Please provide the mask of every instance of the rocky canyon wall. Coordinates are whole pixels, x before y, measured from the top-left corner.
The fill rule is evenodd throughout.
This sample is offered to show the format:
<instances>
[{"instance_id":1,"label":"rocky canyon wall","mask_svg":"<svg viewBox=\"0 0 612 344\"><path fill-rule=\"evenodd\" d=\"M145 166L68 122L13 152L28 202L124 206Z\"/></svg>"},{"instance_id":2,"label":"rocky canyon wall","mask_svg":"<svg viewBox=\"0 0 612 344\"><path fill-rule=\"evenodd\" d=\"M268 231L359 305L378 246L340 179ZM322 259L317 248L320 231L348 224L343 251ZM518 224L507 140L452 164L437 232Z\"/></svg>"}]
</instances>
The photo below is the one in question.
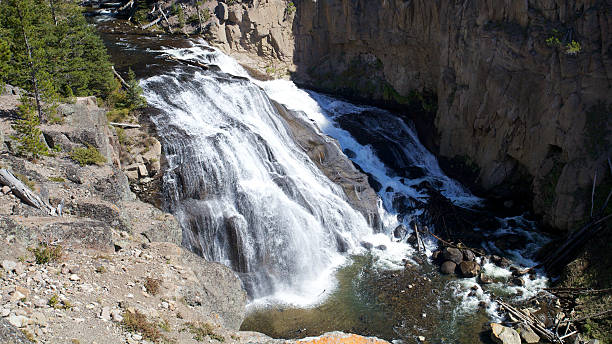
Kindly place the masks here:
<instances>
[{"instance_id":1,"label":"rocky canyon wall","mask_svg":"<svg viewBox=\"0 0 612 344\"><path fill-rule=\"evenodd\" d=\"M553 228L569 230L590 212L591 187L597 174L595 204L600 206L612 183L607 160L611 153L612 129L612 2L597 0L471 0L453 1L411 0L297 0L291 3L284 0L254 0L230 5L219 2L209 31L216 44L233 53L246 53L259 68L276 77L289 75L298 82L322 90L377 102L394 107L409 118L408 106L429 90L437 96L437 104L427 104L436 132L424 133L435 138L429 146L441 156L471 167L476 182L486 193L503 199L525 188L533 197L531 206Z\"/></svg>"}]
</instances>

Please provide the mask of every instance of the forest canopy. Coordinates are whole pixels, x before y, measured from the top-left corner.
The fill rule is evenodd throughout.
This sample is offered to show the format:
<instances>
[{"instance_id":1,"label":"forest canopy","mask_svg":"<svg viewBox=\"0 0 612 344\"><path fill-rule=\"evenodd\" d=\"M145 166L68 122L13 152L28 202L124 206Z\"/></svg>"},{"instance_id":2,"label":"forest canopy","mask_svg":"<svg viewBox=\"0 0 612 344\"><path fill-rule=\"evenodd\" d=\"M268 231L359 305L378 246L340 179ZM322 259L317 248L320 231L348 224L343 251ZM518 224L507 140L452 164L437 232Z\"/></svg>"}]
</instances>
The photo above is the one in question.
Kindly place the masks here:
<instances>
[{"instance_id":1,"label":"forest canopy","mask_svg":"<svg viewBox=\"0 0 612 344\"><path fill-rule=\"evenodd\" d=\"M0 85L7 84L20 87L32 93L36 99L37 105L40 111L39 101L53 101L66 97L95 95L105 97L117 88L106 49L94 27L88 24L77 2L70 0L0 0Z\"/></svg>"}]
</instances>

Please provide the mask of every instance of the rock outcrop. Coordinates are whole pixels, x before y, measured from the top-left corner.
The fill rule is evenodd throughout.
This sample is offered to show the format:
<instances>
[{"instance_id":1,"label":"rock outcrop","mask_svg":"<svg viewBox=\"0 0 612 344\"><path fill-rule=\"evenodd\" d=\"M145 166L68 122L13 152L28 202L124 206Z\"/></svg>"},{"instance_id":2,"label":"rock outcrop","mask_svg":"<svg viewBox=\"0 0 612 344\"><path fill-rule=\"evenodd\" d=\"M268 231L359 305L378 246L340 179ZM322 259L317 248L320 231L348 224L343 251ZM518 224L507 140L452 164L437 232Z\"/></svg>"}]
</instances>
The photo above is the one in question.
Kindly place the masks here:
<instances>
[{"instance_id":1,"label":"rock outcrop","mask_svg":"<svg viewBox=\"0 0 612 344\"><path fill-rule=\"evenodd\" d=\"M379 216L377 206L378 196L368 183L368 176L358 170L342 151L337 141L325 135L310 121L305 120L306 116L301 116L278 103L272 102L287 124L297 144L303 148L310 158L327 177L342 188L347 197L350 204L363 215L373 229L382 230L382 221Z\"/></svg>"},{"instance_id":2,"label":"rock outcrop","mask_svg":"<svg viewBox=\"0 0 612 344\"><path fill-rule=\"evenodd\" d=\"M415 100L435 114L435 118L424 119L434 123L438 135L429 146L441 156L468 166L483 191L504 200L518 194L533 195L532 207L552 227L567 230L583 218L590 207L589 191L597 172L596 186L610 181L606 158L610 153L612 140L610 98L612 58L608 52L612 47L612 24L609 2L598 0L461 1L447 2L390 0L385 2L336 0L324 1L300 0L290 3L283 0L256 1L228 6L228 17L213 18L211 35L216 44L238 55L260 67L267 63L269 69L279 65L301 84L394 107L401 113ZM424 101L426 90L431 90L437 98L437 105ZM431 132L421 132L422 136L436 135Z\"/></svg>"}]
</instances>

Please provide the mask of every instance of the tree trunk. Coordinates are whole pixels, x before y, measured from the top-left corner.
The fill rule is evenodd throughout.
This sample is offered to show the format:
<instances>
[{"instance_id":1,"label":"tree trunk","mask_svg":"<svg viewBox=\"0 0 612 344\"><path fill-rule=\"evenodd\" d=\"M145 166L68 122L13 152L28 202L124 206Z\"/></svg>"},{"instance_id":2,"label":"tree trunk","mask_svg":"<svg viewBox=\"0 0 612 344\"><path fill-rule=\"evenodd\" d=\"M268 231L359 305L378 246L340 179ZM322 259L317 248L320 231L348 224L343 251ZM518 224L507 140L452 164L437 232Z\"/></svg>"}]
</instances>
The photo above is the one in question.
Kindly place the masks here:
<instances>
[{"instance_id":1,"label":"tree trunk","mask_svg":"<svg viewBox=\"0 0 612 344\"><path fill-rule=\"evenodd\" d=\"M20 9L18 7L17 11L20 18L21 24L21 28L24 41L28 55L28 63L30 67L31 81L33 85L33 89L35 97L36 106L39 118L41 122L45 122L41 106L39 89L38 88L38 82L36 74L36 69L34 65L32 55L32 51L25 28L24 19Z\"/></svg>"},{"instance_id":2,"label":"tree trunk","mask_svg":"<svg viewBox=\"0 0 612 344\"><path fill-rule=\"evenodd\" d=\"M56 210L44 201L17 178L9 171L5 169L0 169L0 184L2 184L10 187L13 194L19 198L25 203L34 207L47 211L48 214L54 216L56 215Z\"/></svg>"}]
</instances>

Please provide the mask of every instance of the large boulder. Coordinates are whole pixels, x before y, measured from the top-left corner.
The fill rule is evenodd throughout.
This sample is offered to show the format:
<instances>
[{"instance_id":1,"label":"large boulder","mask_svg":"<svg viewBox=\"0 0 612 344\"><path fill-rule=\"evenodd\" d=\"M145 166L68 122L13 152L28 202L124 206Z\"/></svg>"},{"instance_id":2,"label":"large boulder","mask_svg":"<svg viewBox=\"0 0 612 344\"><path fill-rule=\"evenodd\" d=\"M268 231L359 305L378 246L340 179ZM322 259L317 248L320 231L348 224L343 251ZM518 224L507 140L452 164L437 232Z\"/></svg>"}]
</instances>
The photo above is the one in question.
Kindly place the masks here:
<instances>
[{"instance_id":1,"label":"large boulder","mask_svg":"<svg viewBox=\"0 0 612 344\"><path fill-rule=\"evenodd\" d=\"M500 344L521 344L521 339L517 331L511 328L495 323L490 324L492 332L491 337L494 342Z\"/></svg>"},{"instance_id":2,"label":"large boulder","mask_svg":"<svg viewBox=\"0 0 612 344\"><path fill-rule=\"evenodd\" d=\"M523 324L519 324L517 331L522 339L524 343L530 344L534 344L539 342L540 338L534 331L531 327Z\"/></svg>"},{"instance_id":3,"label":"large boulder","mask_svg":"<svg viewBox=\"0 0 612 344\"><path fill-rule=\"evenodd\" d=\"M440 270L443 274L452 274L455 272L457 265L457 264L452 261L444 261L446 262L442 263Z\"/></svg>"},{"instance_id":4,"label":"large boulder","mask_svg":"<svg viewBox=\"0 0 612 344\"><path fill-rule=\"evenodd\" d=\"M442 250L442 257L446 260L452 261L453 262L458 265L459 264L463 261L463 253L458 249L450 247L447 247Z\"/></svg>"},{"instance_id":5,"label":"large boulder","mask_svg":"<svg viewBox=\"0 0 612 344\"><path fill-rule=\"evenodd\" d=\"M9 323L6 319L0 319L0 343L21 344L28 344L32 343L24 334L23 332L13 325Z\"/></svg>"},{"instance_id":6,"label":"large boulder","mask_svg":"<svg viewBox=\"0 0 612 344\"><path fill-rule=\"evenodd\" d=\"M473 261L464 261L459 264L459 266L460 270L463 277L473 277L477 276L480 272L481 268L480 265Z\"/></svg>"}]
</instances>

